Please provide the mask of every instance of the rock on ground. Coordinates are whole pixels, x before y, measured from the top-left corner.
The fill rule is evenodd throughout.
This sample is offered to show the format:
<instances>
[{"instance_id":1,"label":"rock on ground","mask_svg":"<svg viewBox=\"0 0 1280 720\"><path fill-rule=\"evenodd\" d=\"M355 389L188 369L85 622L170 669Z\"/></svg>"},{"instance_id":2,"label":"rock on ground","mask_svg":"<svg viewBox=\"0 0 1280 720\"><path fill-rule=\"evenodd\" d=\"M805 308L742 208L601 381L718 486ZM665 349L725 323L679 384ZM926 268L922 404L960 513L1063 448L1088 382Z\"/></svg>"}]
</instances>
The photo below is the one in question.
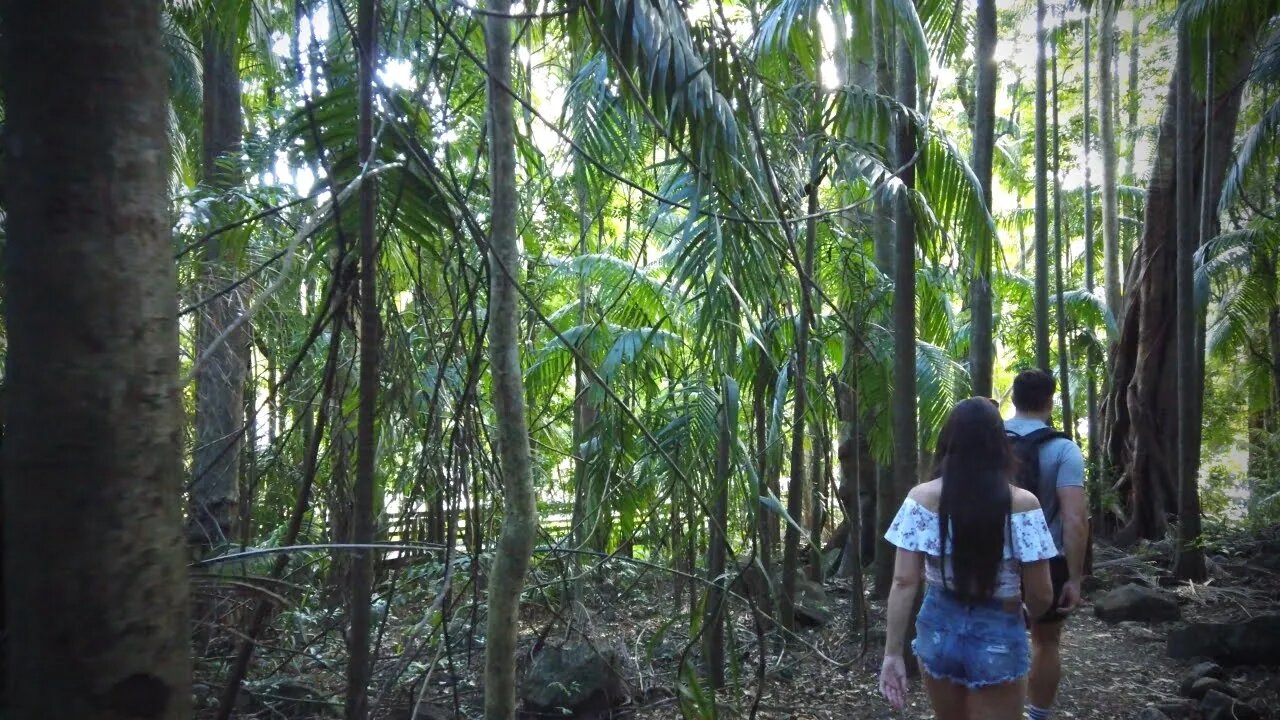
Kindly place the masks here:
<instances>
[{"instance_id":1,"label":"rock on ground","mask_svg":"<svg viewBox=\"0 0 1280 720\"><path fill-rule=\"evenodd\" d=\"M1215 691L1235 698L1239 694L1228 684L1220 679L1209 677L1203 677L1196 681L1189 690L1188 697L1195 699L1202 699L1211 691Z\"/></svg>"},{"instance_id":2,"label":"rock on ground","mask_svg":"<svg viewBox=\"0 0 1280 720\"><path fill-rule=\"evenodd\" d=\"M1157 703L1153 706L1171 720L1190 720L1197 715L1198 705L1195 701L1183 698L1163 700Z\"/></svg>"},{"instance_id":3,"label":"rock on ground","mask_svg":"<svg viewBox=\"0 0 1280 720\"><path fill-rule=\"evenodd\" d=\"M1203 720L1261 720L1261 714L1250 705L1218 691L1210 690L1202 700L1200 709Z\"/></svg>"},{"instance_id":4,"label":"rock on ground","mask_svg":"<svg viewBox=\"0 0 1280 720\"><path fill-rule=\"evenodd\" d=\"M1167 645L1168 654L1174 658L1185 659L1205 657L1226 665L1254 665L1275 664L1280 658L1280 614L1260 615L1242 623L1192 623L1176 629L1169 634Z\"/></svg>"},{"instance_id":5,"label":"rock on ground","mask_svg":"<svg viewBox=\"0 0 1280 720\"><path fill-rule=\"evenodd\" d=\"M547 646L540 651L526 673L522 685L521 694L527 711L572 717L604 711L622 704L630 697L630 689L624 677L625 660L621 651L605 648L598 648L588 643L582 642L558 646Z\"/></svg>"},{"instance_id":6,"label":"rock on ground","mask_svg":"<svg viewBox=\"0 0 1280 720\"><path fill-rule=\"evenodd\" d=\"M1205 678L1215 678L1220 680L1224 679L1225 675L1223 668L1214 662L1201 662L1191 667L1184 676L1180 686L1179 693L1184 697L1190 697L1193 688L1197 682Z\"/></svg>"},{"instance_id":7,"label":"rock on ground","mask_svg":"<svg viewBox=\"0 0 1280 720\"><path fill-rule=\"evenodd\" d=\"M1181 611L1175 598L1170 593L1134 584L1117 587L1098 600L1094 605L1095 615L1106 622L1115 623L1126 621L1163 622L1178 620L1181 616Z\"/></svg>"}]
</instances>

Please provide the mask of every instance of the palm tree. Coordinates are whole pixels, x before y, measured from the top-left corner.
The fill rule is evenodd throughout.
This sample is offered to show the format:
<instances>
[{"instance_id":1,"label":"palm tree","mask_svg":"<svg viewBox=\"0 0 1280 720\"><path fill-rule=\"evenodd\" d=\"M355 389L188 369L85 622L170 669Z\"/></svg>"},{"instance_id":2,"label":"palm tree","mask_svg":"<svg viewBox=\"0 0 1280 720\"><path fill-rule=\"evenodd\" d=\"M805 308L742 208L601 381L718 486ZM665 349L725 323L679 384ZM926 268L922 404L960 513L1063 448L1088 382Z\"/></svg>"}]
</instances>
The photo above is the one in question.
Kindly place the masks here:
<instances>
[{"instance_id":1,"label":"palm tree","mask_svg":"<svg viewBox=\"0 0 1280 720\"><path fill-rule=\"evenodd\" d=\"M894 493L892 507L898 507L918 480L917 473L919 457L916 356L916 225L914 212L904 194L898 198L895 218L896 230L893 313L894 357L892 417L894 433L893 480ZM915 108L917 98L917 77L908 46L903 42L899 47L897 88L899 102L906 107ZM908 166L917 146L917 138L912 127L903 122L897 127L896 148L900 163L908 168L901 175L903 186L908 191L915 186L914 169ZM911 621L907 633L908 640L914 637L916 624Z\"/></svg>"},{"instance_id":2,"label":"palm tree","mask_svg":"<svg viewBox=\"0 0 1280 720\"><path fill-rule=\"evenodd\" d=\"M1046 9L1044 0L1037 0L1037 43L1035 117L1035 356L1037 368L1050 372L1049 285L1048 215L1049 209L1048 184L1048 139L1047 100L1048 86L1047 73L1048 32L1045 25Z\"/></svg>"},{"instance_id":3,"label":"palm tree","mask_svg":"<svg viewBox=\"0 0 1280 720\"><path fill-rule=\"evenodd\" d=\"M499 459L503 480L503 526L489 587L489 602L485 656L485 717L489 720L514 720L516 708L516 643L518 635L519 601L532 553L537 523L537 512L519 347L519 318L516 289L522 266L516 235L518 206L511 60L510 1L490 0L485 28L490 146L491 218L490 236L489 348Z\"/></svg>"},{"instance_id":4,"label":"palm tree","mask_svg":"<svg viewBox=\"0 0 1280 720\"><path fill-rule=\"evenodd\" d=\"M1200 544L1201 517L1198 469L1199 448L1190 447L1200 439L1193 427L1201 422L1196 396L1203 391L1196 378L1196 309L1192 258L1199 243L1200 218L1195 189L1194 135L1192 115L1196 106L1192 93L1190 31L1189 23L1185 17L1178 27L1178 67L1175 71L1176 84L1176 167L1177 218L1176 281L1177 416L1178 508L1179 513L1178 544L1174 565L1174 575L1182 579L1203 582L1206 577L1205 557ZM1201 192L1208 192L1207 186L1201 186Z\"/></svg>"},{"instance_id":5,"label":"palm tree","mask_svg":"<svg viewBox=\"0 0 1280 720\"><path fill-rule=\"evenodd\" d=\"M1100 5L1098 61L1099 70L1100 124L1099 140L1102 147L1103 169L1102 194L1102 218L1104 266L1104 287L1108 305L1118 321L1124 316L1125 309L1122 297L1118 210L1117 150L1114 126L1115 118L1115 28L1118 0L1101 0Z\"/></svg>"},{"instance_id":6,"label":"palm tree","mask_svg":"<svg viewBox=\"0 0 1280 720\"><path fill-rule=\"evenodd\" d=\"M1093 189L1090 158L1092 151L1092 115L1091 92L1092 37L1090 16L1086 14L1083 23L1084 42L1082 163L1084 170L1084 209L1083 213L1084 233L1084 279L1086 292L1092 295L1095 290L1096 260ZM1088 441L1087 450L1088 456L1087 471L1091 480L1097 480L1097 472L1099 437L1099 409L1098 405L1095 354L1086 350L1087 433ZM1095 509L1095 516L1100 517L1100 509ZM1096 493L1100 503L1101 493Z\"/></svg>"},{"instance_id":7,"label":"palm tree","mask_svg":"<svg viewBox=\"0 0 1280 720\"><path fill-rule=\"evenodd\" d=\"M1135 2L1129 6L1131 22L1129 41L1128 91L1127 98L1127 128L1128 150L1125 156L1125 173L1126 183L1133 184L1138 134L1138 115L1141 99L1139 88L1140 24L1141 14ZM1086 108L1090 107L1088 101L1085 101Z\"/></svg>"},{"instance_id":8,"label":"palm tree","mask_svg":"<svg viewBox=\"0 0 1280 720\"><path fill-rule=\"evenodd\" d=\"M379 352L380 319L376 283L378 259L376 231L377 219L376 182L367 179L359 188L359 293L360 309L358 410L356 436L356 469L352 514L352 538L354 543L368 545L375 541L375 455L377 447L375 416L379 390ZM367 715L367 688L371 672L369 647L374 565L374 555L367 550L357 555L350 572L351 595L349 610L347 720L363 720ZM375 0L360 0L357 17L358 67L357 81L358 111L357 150L360 168L369 168L373 153L373 81L378 59L376 27L379 3Z\"/></svg>"},{"instance_id":9,"label":"palm tree","mask_svg":"<svg viewBox=\"0 0 1280 720\"><path fill-rule=\"evenodd\" d=\"M1060 166L1061 161L1060 142L1059 109L1060 104L1059 89L1058 56L1062 38L1062 22L1054 33L1051 74L1052 78L1053 154L1053 175L1054 197L1053 203L1055 248L1053 261L1056 274L1056 310L1059 374L1059 392L1062 405L1062 419L1063 431L1069 435L1074 435L1074 426L1070 385L1069 359L1067 347L1067 317L1065 305L1066 287L1064 277L1064 266L1068 261L1064 251L1062 197Z\"/></svg>"},{"instance_id":10,"label":"palm tree","mask_svg":"<svg viewBox=\"0 0 1280 720\"><path fill-rule=\"evenodd\" d=\"M188 590L181 517L182 434L178 387L177 293L169 224L166 71L159 3L124 0L77 1L54 4L6 3L0 10L6 40L0 58L8 141L23 151L6 157L6 172L24 181L7 184L5 197L6 413L4 452L5 503L8 711L24 717L145 717L174 720L191 717ZM58 524L33 508L58 508Z\"/></svg>"},{"instance_id":11,"label":"palm tree","mask_svg":"<svg viewBox=\"0 0 1280 720\"><path fill-rule=\"evenodd\" d=\"M211 299L206 310L198 315L197 356L203 359L196 371L196 431L188 531L189 539L201 555L234 539L240 488L238 473L245 429L244 386L249 360L250 336L248 323L235 322L246 306L239 292L226 290L244 273L244 255L233 244L219 237L203 245L205 292ZM203 180L211 192L226 193L242 183L239 154L242 146L242 120L239 35L226 19L238 17L240 0L218 0L211 5L203 30L202 66L203 90L202 164ZM235 202L224 204L218 222L227 222L243 213Z\"/></svg>"},{"instance_id":12,"label":"palm tree","mask_svg":"<svg viewBox=\"0 0 1280 720\"><path fill-rule=\"evenodd\" d=\"M972 166L982 188L983 200L989 210L991 205L995 127L995 103L998 69L995 57L997 41L997 13L994 0L980 0L977 5L975 54L976 88ZM992 396L994 352L991 283L991 254L979 251L973 258L974 267L970 291L971 334L970 367L973 395ZM991 247L984 243L975 247Z\"/></svg>"}]
</instances>

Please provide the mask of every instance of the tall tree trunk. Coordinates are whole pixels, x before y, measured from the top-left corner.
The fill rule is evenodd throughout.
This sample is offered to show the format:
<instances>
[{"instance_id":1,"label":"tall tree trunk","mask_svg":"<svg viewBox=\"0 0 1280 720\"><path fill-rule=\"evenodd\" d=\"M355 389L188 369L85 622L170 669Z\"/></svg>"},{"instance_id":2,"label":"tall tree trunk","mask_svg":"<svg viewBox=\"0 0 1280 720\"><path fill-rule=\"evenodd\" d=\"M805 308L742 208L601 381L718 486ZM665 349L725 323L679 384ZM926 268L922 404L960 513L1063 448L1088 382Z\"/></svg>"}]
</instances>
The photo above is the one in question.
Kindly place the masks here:
<instances>
[{"instance_id":1,"label":"tall tree trunk","mask_svg":"<svg viewBox=\"0 0 1280 720\"><path fill-rule=\"evenodd\" d=\"M897 127L896 141L899 165L907 168L899 175L905 189L898 197L896 220L896 235L893 311L894 319L894 371L893 398L894 462L892 507L898 508L917 481L918 448L916 354L916 262L916 224L907 194L915 188L915 172L909 161L915 154L917 142L913 129L907 122L900 122ZM917 108L917 78L911 50L906 42L898 42L898 102L908 109ZM914 610L906 634L907 668L915 667L910 649L915 633Z\"/></svg>"},{"instance_id":2,"label":"tall tree trunk","mask_svg":"<svg viewBox=\"0 0 1280 720\"><path fill-rule=\"evenodd\" d=\"M377 260L376 214L377 208L376 183L366 178L359 187L359 300L360 304L359 373L355 479L353 497L352 540L358 544L372 544L375 539L375 414L378 397L379 313L376 290ZM371 673L369 644L374 565L374 554L365 549L355 555L350 569L351 595L346 715L349 720L363 720L367 714L367 691ZM378 0L359 0L357 23L359 59L358 78L358 158L360 168L368 169L373 151L373 77L377 64L376 32Z\"/></svg>"},{"instance_id":3,"label":"tall tree trunk","mask_svg":"<svg viewBox=\"0 0 1280 720\"><path fill-rule=\"evenodd\" d=\"M1091 92L1092 38L1090 16L1086 14L1084 20L1084 54L1083 105L1084 109L1082 161L1084 168L1084 217L1085 287L1090 294L1094 293L1096 281L1096 250L1095 245L1092 178L1090 161L1092 153L1092 113ZM1102 495L1094 485L1098 478L1099 414L1095 354L1090 349L1086 354L1087 396L1087 431L1088 435L1086 476L1095 499L1094 517L1100 516L1100 503Z\"/></svg>"},{"instance_id":4,"label":"tall tree trunk","mask_svg":"<svg viewBox=\"0 0 1280 720\"><path fill-rule=\"evenodd\" d=\"M573 485L574 500L568 541L571 548L577 550L587 546L587 528L591 522L587 512L588 484L590 480L587 454L588 434L596 421L595 407L589 402L587 375L580 360L574 358L573 447L574 448ZM589 239L592 223L586 161L576 152L573 157L573 177L578 216L578 253L583 256L589 252ZM568 583L564 600L566 610L571 618L578 619L583 584L581 578L582 556L573 551L568 558L569 574L572 578ZM587 285L585 276L580 275L577 282L578 326L585 326L587 322Z\"/></svg>"},{"instance_id":5,"label":"tall tree trunk","mask_svg":"<svg viewBox=\"0 0 1280 720\"><path fill-rule=\"evenodd\" d=\"M800 277L800 300L796 327L795 358L793 364L793 388L794 398L792 440L790 456L790 473L787 494L787 512L796 523L786 523L783 553L782 595L779 610L779 621L788 630L794 629L796 588L799 554L800 532L796 524L801 522L805 488L805 458L804 447L808 389L807 385L810 323L812 308L809 281L813 276L817 239L818 184L820 180L817 156L811 158L809 180L806 192L808 199L808 217Z\"/></svg>"},{"instance_id":6,"label":"tall tree trunk","mask_svg":"<svg viewBox=\"0 0 1280 720\"><path fill-rule=\"evenodd\" d=\"M846 381L839 384L838 399L840 431L837 453L840 475L838 490L847 528L843 551L837 575L851 580L852 618L855 627L860 627L865 594L862 568L863 544L863 522L859 492L861 475L872 471L865 435L862 425L861 411L854 373L848 370L843 373ZM844 342L844 358L851 359L856 351L855 341L850 335ZM853 364L847 361L847 368Z\"/></svg>"},{"instance_id":7,"label":"tall tree trunk","mask_svg":"<svg viewBox=\"0 0 1280 720\"><path fill-rule=\"evenodd\" d=\"M772 474L768 441L769 399L776 376L771 360L763 349L757 348L759 356L753 388L753 418L755 423L756 471L762 487L759 495L765 495L767 490L776 493L771 482ZM772 566L774 549L778 532L776 514L758 507L757 515L759 554L762 565L767 571Z\"/></svg>"},{"instance_id":8,"label":"tall tree trunk","mask_svg":"<svg viewBox=\"0 0 1280 720\"><path fill-rule=\"evenodd\" d=\"M1046 372L1051 372L1049 316L1049 256L1048 137L1047 100L1048 89L1047 72L1048 35L1046 27L1046 11L1045 0L1036 0L1037 38L1035 114L1035 201L1034 334L1036 366Z\"/></svg>"},{"instance_id":9,"label":"tall tree trunk","mask_svg":"<svg viewBox=\"0 0 1280 720\"><path fill-rule=\"evenodd\" d=\"M823 545L822 534L826 521L826 500L829 486L827 465L829 454L827 443L827 419L821 402L813 407L813 429L810 433L812 440L810 448L811 459L810 464L811 481L809 487L810 492L809 537L809 562L807 566L807 576L810 581L821 582L824 578L821 549ZM814 376L819 379L819 395L825 386L825 374L823 364L823 353L817 352L814 358Z\"/></svg>"},{"instance_id":10,"label":"tall tree trunk","mask_svg":"<svg viewBox=\"0 0 1280 720\"><path fill-rule=\"evenodd\" d=\"M249 323L242 323L225 338L220 337L236 322L245 307L241 290L226 290L240 277L242 262L236 251L215 238L203 244L203 292L211 301L197 316L196 423L192 485L189 493L188 538L197 556L233 540L239 500L238 464L244 435L243 395L250 340ZM204 183L217 192L235 187L241 180L239 168L242 130L241 87L238 64L238 38L224 35L214 19L205 27L202 54L203 101L202 158ZM232 221L238 203L221 202L214 206L232 210L217 216L216 222ZM226 6L229 0L217 0L215 8Z\"/></svg>"},{"instance_id":11,"label":"tall tree trunk","mask_svg":"<svg viewBox=\"0 0 1280 720\"><path fill-rule=\"evenodd\" d=\"M1104 420L1106 463L1120 474L1115 488L1125 494L1129 511L1126 525L1116 538L1121 542L1164 535L1168 515L1177 514L1178 419L1174 327L1177 307L1176 276L1178 197L1177 183L1178 145L1176 115L1180 77L1175 73L1162 118L1148 190L1143 232L1128 271L1128 305L1114 354ZM1227 168L1246 76L1256 49L1254 27L1234 26L1217 30L1223 37L1214 41L1215 47L1231 49L1214 60L1232 70L1216 84L1209 112L1214 120L1206 135L1203 106L1194 106L1189 128L1193 201L1203 191L1218 199ZM1217 234L1217 217L1208 221L1205 232L1210 236ZM1206 142L1210 166L1203 169Z\"/></svg>"},{"instance_id":12,"label":"tall tree trunk","mask_svg":"<svg viewBox=\"0 0 1280 720\"><path fill-rule=\"evenodd\" d=\"M995 103L998 69L995 57L997 42L997 13L994 0L979 0L977 6L975 62L976 78L976 93L972 166L980 185L986 207L991 209L994 141ZM970 371L973 395L990 397L993 392L994 347L991 286L992 248L988 243L976 243L973 258L974 269L969 292L971 324Z\"/></svg>"},{"instance_id":13,"label":"tall tree trunk","mask_svg":"<svg viewBox=\"0 0 1280 720\"><path fill-rule=\"evenodd\" d=\"M503 521L490 580L484 679L486 720L513 720L516 707L516 645L518 637L519 599L531 558L537 523L530 447L520 358L517 289L522 267L516 236L517 195L514 121L512 101L511 39L510 0L489 0L485 24L486 57L488 68L488 121L490 136L491 227L488 251L490 260L489 347L497 446L503 485Z\"/></svg>"},{"instance_id":14,"label":"tall tree trunk","mask_svg":"<svg viewBox=\"0 0 1280 720\"><path fill-rule=\"evenodd\" d=\"M898 509L895 496L892 467L878 465L873 475L876 488L874 506L876 535L874 558L874 597L880 601L887 598L892 579L896 549L884 537ZM887 277L896 279L895 262L895 232L894 223L895 201L881 194L876 203L874 222L874 252L878 269ZM874 46L878 92L891 97L896 91L895 67L897 41L890 22L881 22L875 29ZM900 157L896 138L891 138L890 157ZM891 310L887 322L892 328L896 314Z\"/></svg>"},{"instance_id":15,"label":"tall tree trunk","mask_svg":"<svg viewBox=\"0 0 1280 720\"><path fill-rule=\"evenodd\" d=\"M1141 98L1139 88L1139 52L1140 14L1135 2L1129 8L1131 19L1128 74L1127 127L1128 150L1125 162L1125 175L1127 182L1134 183L1134 167L1136 155L1138 128L1138 115ZM1084 105L1089 106L1087 100Z\"/></svg>"},{"instance_id":16,"label":"tall tree trunk","mask_svg":"<svg viewBox=\"0 0 1280 720\"><path fill-rule=\"evenodd\" d=\"M1102 0L1100 7L1099 45L1098 49L1100 113L1100 141L1103 161L1102 210L1104 290L1108 306L1117 320L1121 319L1125 311L1121 282L1118 210L1117 152L1114 125L1115 114L1114 105L1116 79L1114 75L1115 31L1117 0Z\"/></svg>"},{"instance_id":17,"label":"tall tree trunk","mask_svg":"<svg viewBox=\"0 0 1280 720\"><path fill-rule=\"evenodd\" d=\"M1198 435L1195 428L1200 422L1197 394L1201 389L1196 381L1196 325L1193 256L1200 243L1200 208L1197 202L1194 172L1204 170L1203 161L1195 163L1193 117L1198 106L1192 92L1190 30L1185 21L1178 23L1177 109L1175 134L1177 139L1176 172L1177 219L1176 276L1176 344L1177 384L1178 540L1173 569L1175 577L1203 583L1207 575L1203 550L1199 546L1201 530L1201 514L1198 483ZM1211 132L1210 117L1206 114L1203 129ZM1201 193L1209 189L1201 182Z\"/></svg>"},{"instance_id":18,"label":"tall tree trunk","mask_svg":"<svg viewBox=\"0 0 1280 720\"><path fill-rule=\"evenodd\" d=\"M352 452L357 440L351 432L347 404L349 375L343 371L335 380L334 396L330 401L329 416L335 419L329 435L329 476L325 485L325 504L328 517L328 538L330 543L353 543L354 495L352 483ZM336 549L331 555L327 580L329 600L333 607L347 607L350 599L352 554ZM334 320L344 325L344 331L356 335L345 314Z\"/></svg>"},{"instance_id":19,"label":"tall tree trunk","mask_svg":"<svg viewBox=\"0 0 1280 720\"><path fill-rule=\"evenodd\" d=\"M1058 45L1055 41L1052 60L1053 174L1054 198L1053 202L1055 247L1054 252L1054 264L1056 275L1056 309L1060 398L1062 409L1062 429L1067 435L1074 436L1075 431L1071 400L1069 365L1067 342L1067 321L1064 296L1066 291L1064 268L1067 262L1063 239L1063 227L1062 196L1060 166L1061 160L1059 113L1060 100L1059 95Z\"/></svg>"},{"instance_id":20,"label":"tall tree trunk","mask_svg":"<svg viewBox=\"0 0 1280 720\"><path fill-rule=\"evenodd\" d=\"M715 690L725 685L725 623L724 606L725 590L724 581L727 552L728 499L731 469L731 451L735 436L737 403L737 387L731 375L727 374L722 378L719 426L715 464L715 485L709 525L709 539L707 559L708 593L704 618L703 650L709 683ZM720 367L734 367L736 358L736 342L730 340L726 361L722 361Z\"/></svg>"},{"instance_id":21,"label":"tall tree trunk","mask_svg":"<svg viewBox=\"0 0 1280 720\"><path fill-rule=\"evenodd\" d=\"M190 719L191 664L187 574L182 530L182 423L178 372L177 293L170 224L167 65L163 50L160 3L135 0L67 0L57 3L5 2L0 5L0 74L5 102L6 172L5 204L6 408L3 466L7 692L6 715L16 718L98 720L127 718Z\"/></svg>"},{"instance_id":22,"label":"tall tree trunk","mask_svg":"<svg viewBox=\"0 0 1280 720\"><path fill-rule=\"evenodd\" d=\"M839 429L836 454L841 477L837 494L846 517L848 532L859 535L847 538L838 573L842 577L855 577L858 588L858 598L862 596L862 567L874 556L876 476L870 464L851 474L847 470L859 468L857 463L848 465L850 454L867 450L860 457L865 461L869 455L865 433L847 434L859 427L849 406L857 379L853 361L857 351L856 338L853 328L844 328L845 365L840 370L841 381L836 384ZM871 53L849 54L850 44L838 43L836 49L837 66L843 69L845 78L854 85L884 93L892 83L891 77L884 77L882 86L878 62L881 57L875 7L871 7L869 25L857 32L855 41L864 45L870 41ZM892 264L892 232L888 219L877 211L873 243L874 258L879 270L887 274ZM832 11L837 27L845 27L846 15L842 5L838 4ZM845 307L845 316L849 318L851 308ZM885 228L879 227L883 216ZM848 221L842 217L838 222Z\"/></svg>"}]
</instances>

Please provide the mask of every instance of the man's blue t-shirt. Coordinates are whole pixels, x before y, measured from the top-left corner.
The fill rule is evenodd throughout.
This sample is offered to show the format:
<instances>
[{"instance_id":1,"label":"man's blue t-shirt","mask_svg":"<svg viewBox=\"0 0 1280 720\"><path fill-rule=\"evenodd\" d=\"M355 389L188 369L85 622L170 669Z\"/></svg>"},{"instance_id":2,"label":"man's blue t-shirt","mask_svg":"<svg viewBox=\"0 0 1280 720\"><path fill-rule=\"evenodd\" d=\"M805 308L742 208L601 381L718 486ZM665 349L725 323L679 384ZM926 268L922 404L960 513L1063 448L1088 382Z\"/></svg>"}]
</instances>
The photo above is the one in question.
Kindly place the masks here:
<instances>
[{"instance_id":1,"label":"man's blue t-shirt","mask_svg":"<svg viewBox=\"0 0 1280 720\"><path fill-rule=\"evenodd\" d=\"M1084 458L1078 445L1067 438L1055 438L1040 445L1039 468L1041 476L1039 488L1083 487L1085 474ZM1057 493L1041 492L1039 498L1052 535L1060 553L1064 552L1063 525ZM1039 420L1015 417L1005 421L1005 430L1020 435L1025 435L1040 428L1046 427L1046 423Z\"/></svg>"}]
</instances>

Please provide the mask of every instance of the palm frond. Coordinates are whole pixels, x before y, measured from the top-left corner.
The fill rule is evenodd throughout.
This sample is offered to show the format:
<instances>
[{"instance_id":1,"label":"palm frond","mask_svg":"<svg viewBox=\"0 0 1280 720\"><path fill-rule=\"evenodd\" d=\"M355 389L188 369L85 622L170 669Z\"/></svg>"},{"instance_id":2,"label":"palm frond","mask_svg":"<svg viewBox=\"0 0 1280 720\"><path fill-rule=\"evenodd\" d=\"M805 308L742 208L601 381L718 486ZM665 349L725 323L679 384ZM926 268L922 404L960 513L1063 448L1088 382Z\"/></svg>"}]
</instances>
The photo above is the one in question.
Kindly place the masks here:
<instances>
[{"instance_id":1,"label":"palm frond","mask_svg":"<svg viewBox=\"0 0 1280 720\"><path fill-rule=\"evenodd\" d=\"M736 154L740 141L740 128L732 105L718 88L733 85L727 82L728 62L704 56L695 46L687 19L675 0L592 0L584 5L589 17L583 25L607 55L614 70L629 75L623 86L634 85L640 97L665 124L675 143L687 138L701 167L715 169L724 165L715 161Z\"/></svg>"},{"instance_id":2,"label":"palm frond","mask_svg":"<svg viewBox=\"0 0 1280 720\"><path fill-rule=\"evenodd\" d=\"M1225 179L1219 201L1219 212L1226 212L1240 202L1247 190L1247 185L1252 181L1258 181L1272 172L1277 161L1277 136L1280 132L1280 99L1265 110L1260 120L1247 130Z\"/></svg>"}]
</instances>

